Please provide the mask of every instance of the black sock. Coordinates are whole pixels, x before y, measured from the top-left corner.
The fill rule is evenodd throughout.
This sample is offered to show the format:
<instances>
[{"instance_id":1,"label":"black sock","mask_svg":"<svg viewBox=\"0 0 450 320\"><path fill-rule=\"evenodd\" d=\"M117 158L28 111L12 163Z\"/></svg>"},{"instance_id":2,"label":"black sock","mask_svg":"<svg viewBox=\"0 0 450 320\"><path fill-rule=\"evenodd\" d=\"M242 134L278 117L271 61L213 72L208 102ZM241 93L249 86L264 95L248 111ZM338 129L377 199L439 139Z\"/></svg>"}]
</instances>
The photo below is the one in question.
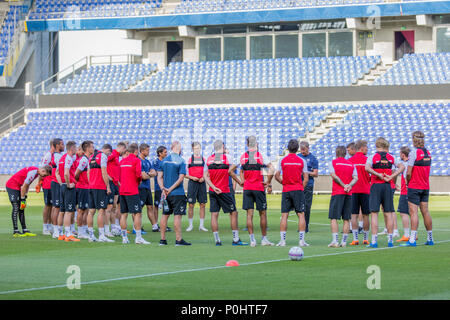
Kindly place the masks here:
<instances>
[{"instance_id":1,"label":"black sock","mask_svg":"<svg viewBox=\"0 0 450 320\"><path fill-rule=\"evenodd\" d=\"M12 203L13 208L12 211L12 218L14 233L18 232L17 217L19 209L19 204L17 203Z\"/></svg>"},{"instance_id":2,"label":"black sock","mask_svg":"<svg viewBox=\"0 0 450 320\"><path fill-rule=\"evenodd\" d=\"M28 231L25 220L24 210L19 210L19 218L22 228L23 232L24 232Z\"/></svg>"}]
</instances>

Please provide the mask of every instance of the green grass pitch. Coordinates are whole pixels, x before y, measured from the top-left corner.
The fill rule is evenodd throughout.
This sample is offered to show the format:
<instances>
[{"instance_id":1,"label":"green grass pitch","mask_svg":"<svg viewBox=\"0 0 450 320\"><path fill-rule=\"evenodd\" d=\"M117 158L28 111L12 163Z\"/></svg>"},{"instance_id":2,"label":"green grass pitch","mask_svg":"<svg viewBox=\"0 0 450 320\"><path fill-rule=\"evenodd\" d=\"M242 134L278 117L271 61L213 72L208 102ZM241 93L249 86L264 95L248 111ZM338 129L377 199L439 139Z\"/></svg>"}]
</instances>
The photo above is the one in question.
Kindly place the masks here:
<instances>
[{"instance_id":1,"label":"green grass pitch","mask_svg":"<svg viewBox=\"0 0 450 320\"><path fill-rule=\"evenodd\" d=\"M287 237L288 247L233 247L228 215L221 213L219 224L223 247L215 247L212 233L198 231L198 208L195 212L194 231L186 233L187 217L183 218L183 237L192 243L192 247L174 247L174 233L167 234L168 247L158 247L159 233L149 233L143 237L152 243L148 246L134 245L134 236L130 236L131 245L122 245L119 237L114 244L100 243L88 243L86 239L76 243L65 243L42 235L42 194L30 194L26 216L29 228L39 236L32 238L12 238L10 207L5 193L0 193L0 207L0 299L222 299L450 299L450 284L448 280L450 261L450 238L449 197L431 196L430 203L436 245L432 247L420 246L416 248L387 247L387 236L379 236L379 249L369 249L364 246L341 248L328 248L331 237L327 216L329 196L314 196L310 230L305 239L312 245L304 249L305 258L298 262L288 260L289 248L298 244L296 216L291 215ZM279 240L280 195L269 195L268 200L269 239L276 244ZM69 275L65 272L70 265L79 265L81 274L81 289L69 290L65 285ZM373 264L380 268L381 288L369 290L367 286L368 275L367 268ZM239 209L240 238L248 242L248 232L241 230L245 225L245 213ZM260 241L259 217L257 213L254 218L255 233L259 245ZM426 235L421 218L418 244L424 244ZM232 258L240 262L240 267L225 267L225 263ZM206 225L209 230L210 216L207 207ZM145 216L144 227L149 230L151 225ZM237 195L238 208L242 203L242 195ZM382 216L379 225L384 226ZM172 226L172 217L168 224Z\"/></svg>"}]
</instances>

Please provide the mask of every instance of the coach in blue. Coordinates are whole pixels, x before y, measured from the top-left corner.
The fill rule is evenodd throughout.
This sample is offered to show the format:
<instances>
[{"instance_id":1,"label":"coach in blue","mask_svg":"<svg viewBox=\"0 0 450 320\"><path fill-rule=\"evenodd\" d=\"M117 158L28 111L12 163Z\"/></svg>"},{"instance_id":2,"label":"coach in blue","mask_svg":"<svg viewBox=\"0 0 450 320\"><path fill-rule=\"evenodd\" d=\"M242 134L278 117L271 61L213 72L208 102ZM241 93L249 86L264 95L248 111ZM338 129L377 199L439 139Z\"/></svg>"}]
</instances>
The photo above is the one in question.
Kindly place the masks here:
<instances>
[{"instance_id":1,"label":"coach in blue","mask_svg":"<svg viewBox=\"0 0 450 320\"><path fill-rule=\"evenodd\" d=\"M303 140L300 144L300 154L297 154L306 161L309 178L307 185L304 190L305 200L305 210L306 232L309 232L309 224L311 208L313 199L314 179L318 177L318 160L314 155L310 153L309 148L309 143Z\"/></svg>"}]
</instances>

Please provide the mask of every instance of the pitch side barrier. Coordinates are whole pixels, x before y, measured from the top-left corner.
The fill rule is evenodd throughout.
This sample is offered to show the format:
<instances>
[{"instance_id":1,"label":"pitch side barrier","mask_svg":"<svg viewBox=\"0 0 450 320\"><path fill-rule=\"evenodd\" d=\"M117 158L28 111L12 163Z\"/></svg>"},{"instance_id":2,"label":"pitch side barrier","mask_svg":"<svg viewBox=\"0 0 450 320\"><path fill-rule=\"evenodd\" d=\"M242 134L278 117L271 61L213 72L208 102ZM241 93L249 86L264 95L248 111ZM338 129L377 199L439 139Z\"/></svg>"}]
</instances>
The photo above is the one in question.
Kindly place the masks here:
<instances>
[{"instance_id":1,"label":"pitch side barrier","mask_svg":"<svg viewBox=\"0 0 450 320\"><path fill-rule=\"evenodd\" d=\"M436 100L450 100L450 84L444 84L438 85L376 86L319 87L285 88L243 89L208 90L198 91L167 91L100 93L52 95L39 95L37 103L40 108L90 107L137 106L150 106L196 105L215 104L268 104L301 103L343 102L362 101L404 101L413 100L417 101Z\"/></svg>"}]
</instances>

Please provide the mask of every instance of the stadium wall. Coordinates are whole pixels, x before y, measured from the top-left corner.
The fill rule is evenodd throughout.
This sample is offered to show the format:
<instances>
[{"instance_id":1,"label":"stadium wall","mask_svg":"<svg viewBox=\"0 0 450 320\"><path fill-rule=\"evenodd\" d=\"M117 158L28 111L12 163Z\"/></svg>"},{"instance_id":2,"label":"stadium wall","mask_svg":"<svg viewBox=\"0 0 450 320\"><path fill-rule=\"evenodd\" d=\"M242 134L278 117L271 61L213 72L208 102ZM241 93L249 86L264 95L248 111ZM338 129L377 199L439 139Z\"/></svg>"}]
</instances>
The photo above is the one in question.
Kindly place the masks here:
<instances>
[{"instance_id":1,"label":"stadium wall","mask_svg":"<svg viewBox=\"0 0 450 320\"><path fill-rule=\"evenodd\" d=\"M430 192L434 194L450 195L450 176L430 176L430 185L431 187ZM314 192L325 194L331 194L331 185L332 187L331 177L328 175L319 175L315 182ZM0 190L5 192L6 181L12 176L8 175L0 175ZM281 192L282 188L278 182L273 179L272 183L274 192ZM30 192L34 192L37 179L30 187ZM185 178L184 185L186 192L187 190L187 181ZM154 191L154 183L152 178L151 183L151 187ZM241 192L242 188L237 185L237 192ZM319 170L320 173L320 167Z\"/></svg>"},{"instance_id":2,"label":"stadium wall","mask_svg":"<svg viewBox=\"0 0 450 320\"><path fill-rule=\"evenodd\" d=\"M286 88L219 90L191 91L149 92L130 92L106 93L51 95L38 95L38 108L94 107L117 106L152 106L226 104L254 104L258 103L263 104L331 102L371 101L410 100L420 101L433 100L445 100L450 99L450 84L437 85L389 86L368 86L305 88Z\"/></svg>"}]
</instances>

